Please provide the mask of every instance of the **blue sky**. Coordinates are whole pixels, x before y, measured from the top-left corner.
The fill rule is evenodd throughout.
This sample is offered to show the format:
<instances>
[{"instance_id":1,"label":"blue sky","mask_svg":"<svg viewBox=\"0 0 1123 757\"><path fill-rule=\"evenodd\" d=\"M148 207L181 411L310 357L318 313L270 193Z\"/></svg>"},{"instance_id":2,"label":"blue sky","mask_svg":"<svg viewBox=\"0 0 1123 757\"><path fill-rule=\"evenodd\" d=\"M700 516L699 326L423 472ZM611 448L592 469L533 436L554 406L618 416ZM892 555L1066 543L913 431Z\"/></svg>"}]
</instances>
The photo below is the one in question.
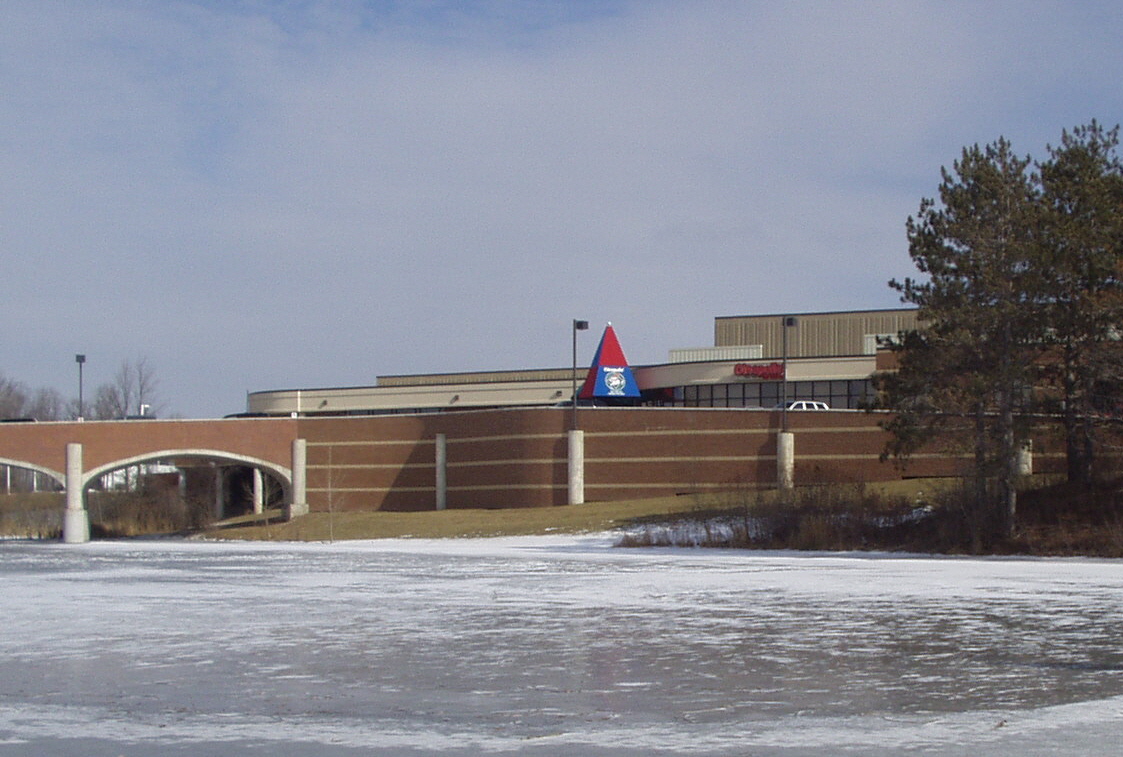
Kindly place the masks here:
<instances>
[{"instance_id":1,"label":"blue sky","mask_svg":"<svg viewBox=\"0 0 1123 757\"><path fill-rule=\"evenodd\" d=\"M886 280L911 275L904 224L965 145L1008 137L1018 152L1040 157L1063 130L1093 119L1114 126L1123 107L1123 11L1116 3L789 2L647 0L634 2L288 2L7 0L0 11L0 163L7 190L0 208L0 240L5 272L0 372L28 384L77 394L74 353L86 353L86 387L109 380L123 360L146 356L158 375L168 412L196 418L241 411L246 390L369 384L384 374L565 366L570 360L570 319L589 319L595 330L583 336L582 361L591 358L600 326L611 320L632 363L662 362L669 349L711 345L714 316L897 306Z\"/></svg>"}]
</instances>

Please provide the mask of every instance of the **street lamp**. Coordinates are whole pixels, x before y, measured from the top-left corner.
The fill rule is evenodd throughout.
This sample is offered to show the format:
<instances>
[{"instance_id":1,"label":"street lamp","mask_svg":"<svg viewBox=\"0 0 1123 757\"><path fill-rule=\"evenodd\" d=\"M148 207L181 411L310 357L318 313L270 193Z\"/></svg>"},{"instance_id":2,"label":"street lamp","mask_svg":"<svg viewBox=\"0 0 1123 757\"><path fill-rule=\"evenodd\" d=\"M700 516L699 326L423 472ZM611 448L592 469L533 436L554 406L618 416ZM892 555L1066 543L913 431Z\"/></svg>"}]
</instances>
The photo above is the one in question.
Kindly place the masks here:
<instances>
[{"instance_id":1,"label":"street lamp","mask_svg":"<svg viewBox=\"0 0 1123 757\"><path fill-rule=\"evenodd\" d=\"M84 420L83 385L83 366L87 357L83 354L75 354L75 360L78 366L78 421Z\"/></svg>"},{"instance_id":2,"label":"street lamp","mask_svg":"<svg viewBox=\"0 0 1123 757\"><path fill-rule=\"evenodd\" d=\"M788 362L788 329L798 325L798 321L796 317L792 316L785 316L782 320L783 369L782 386L782 401L781 405L782 419L782 430L787 432L788 428L787 418L788 404L788 372L787 368Z\"/></svg>"},{"instance_id":3,"label":"street lamp","mask_svg":"<svg viewBox=\"0 0 1123 757\"><path fill-rule=\"evenodd\" d=\"M572 372L571 376L572 380L572 402L571 425L571 430L577 430L577 404L578 400L577 391L577 332L589 329L589 321L573 319L572 324L572 335L573 353Z\"/></svg>"}]
</instances>

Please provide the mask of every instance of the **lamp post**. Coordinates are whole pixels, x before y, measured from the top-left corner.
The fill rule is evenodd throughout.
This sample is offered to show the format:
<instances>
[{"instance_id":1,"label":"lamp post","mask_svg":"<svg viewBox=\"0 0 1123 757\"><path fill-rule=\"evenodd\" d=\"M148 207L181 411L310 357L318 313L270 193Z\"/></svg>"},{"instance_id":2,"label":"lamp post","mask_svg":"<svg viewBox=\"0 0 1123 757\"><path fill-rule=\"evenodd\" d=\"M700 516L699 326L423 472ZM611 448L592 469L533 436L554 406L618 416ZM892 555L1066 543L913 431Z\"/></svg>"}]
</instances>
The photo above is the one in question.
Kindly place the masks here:
<instances>
[{"instance_id":1,"label":"lamp post","mask_svg":"<svg viewBox=\"0 0 1123 757\"><path fill-rule=\"evenodd\" d=\"M578 400L577 391L577 332L589 329L589 321L573 319L572 324L572 344L573 348L572 355L573 359L572 364L572 401L571 424L571 430L577 430L577 404Z\"/></svg>"},{"instance_id":2,"label":"lamp post","mask_svg":"<svg viewBox=\"0 0 1123 757\"><path fill-rule=\"evenodd\" d=\"M83 366L86 360L85 354L75 354L75 360L78 366L78 421L84 420L83 385Z\"/></svg>"},{"instance_id":3,"label":"lamp post","mask_svg":"<svg viewBox=\"0 0 1123 757\"><path fill-rule=\"evenodd\" d=\"M788 329L798 325L798 321L796 317L792 316L785 316L782 320L782 346L783 356L782 401L781 405L782 413L782 430L787 432L788 428L787 418L788 404L788 354L789 350L788 341Z\"/></svg>"},{"instance_id":4,"label":"lamp post","mask_svg":"<svg viewBox=\"0 0 1123 757\"><path fill-rule=\"evenodd\" d=\"M784 491L791 490L794 486L795 451L793 434L788 429L788 377L787 368L789 347L788 342L788 329L798 325L797 319L792 316L783 316L782 321L783 367L781 417L781 428L777 435L776 448L777 470L777 485L779 490Z\"/></svg>"}]
</instances>

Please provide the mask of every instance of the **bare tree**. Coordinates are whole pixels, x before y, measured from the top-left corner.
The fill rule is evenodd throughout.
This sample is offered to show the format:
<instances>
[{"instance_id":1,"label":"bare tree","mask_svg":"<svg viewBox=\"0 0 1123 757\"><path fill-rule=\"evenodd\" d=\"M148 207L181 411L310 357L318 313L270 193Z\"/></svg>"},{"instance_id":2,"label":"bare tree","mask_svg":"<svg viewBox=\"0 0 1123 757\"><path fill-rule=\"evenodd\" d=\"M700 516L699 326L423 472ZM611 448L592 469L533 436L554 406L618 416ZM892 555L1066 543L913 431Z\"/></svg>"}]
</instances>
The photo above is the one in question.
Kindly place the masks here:
<instances>
[{"instance_id":1,"label":"bare tree","mask_svg":"<svg viewBox=\"0 0 1123 757\"><path fill-rule=\"evenodd\" d=\"M122 363L110 383L100 385L95 392L93 404L93 418L100 419L124 418L132 415L155 415L162 407L159 403L157 394L158 382L155 371L146 357L140 357L136 361L126 360Z\"/></svg>"},{"instance_id":2,"label":"bare tree","mask_svg":"<svg viewBox=\"0 0 1123 757\"><path fill-rule=\"evenodd\" d=\"M80 418L84 418L89 412L89 402L83 402L80 408L78 397L74 397L66 401L60 420L76 420Z\"/></svg>"},{"instance_id":3,"label":"bare tree","mask_svg":"<svg viewBox=\"0 0 1123 757\"><path fill-rule=\"evenodd\" d=\"M114 384L101 384L95 391L90 413L91 417L98 420L105 420L121 418L127 414L128 398Z\"/></svg>"},{"instance_id":4,"label":"bare tree","mask_svg":"<svg viewBox=\"0 0 1123 757\"><path fill-rule=\"evenodd\" d=\"M158 380L154 369L146 357L140 357L134 365L134 376L139 415L146 415L145 408L154 415L164 408L158 397Z\"/></svg>"},{"instance_id":5,"label":"bare tree","mask_svg":"<svg viewBox=\"0 0 1123 757\"><path fill-rule=\"evenodd\" d=\"M26 416L27 394L27 387L22 383L8 378L0 372L0 417L11 418L22 417Z\"/></svg>"},{"instance_id":6,"label":"bare tree","mask_svg":"<svg viewBox=\"0 0 1123 757\"><path fill-rule=\"evenodd\" d=\"M67 401L60 392L53 388L44 387L38 389L33 392L25 408L25 415L41 421L53 421L65 419L68 412Z\"/></svg>"}]
</instances>

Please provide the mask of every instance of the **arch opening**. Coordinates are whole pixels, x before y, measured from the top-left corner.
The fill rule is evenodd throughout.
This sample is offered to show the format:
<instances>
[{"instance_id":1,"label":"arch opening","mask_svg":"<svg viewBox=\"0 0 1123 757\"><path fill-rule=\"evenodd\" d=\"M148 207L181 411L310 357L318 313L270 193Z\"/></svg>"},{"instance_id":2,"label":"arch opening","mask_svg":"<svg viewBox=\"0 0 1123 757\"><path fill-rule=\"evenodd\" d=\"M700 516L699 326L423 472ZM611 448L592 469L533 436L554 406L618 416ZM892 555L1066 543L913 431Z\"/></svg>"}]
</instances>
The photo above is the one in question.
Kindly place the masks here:
<instances>
[{"instance_id":1,"label":"arch opening","mask_svg":"<svg viewBox=\"0 0 1123 757\"><path fill-rule=\"evenodd\" d=\"M9 458L0 458L0 535L36 538L55 538L62 532L62 517L64 505L64 475L48 468Z\"/></svg>"},{"instance_id":2,"label":"arch opening","mask_svg":"<svg viewBox=\"0 0 1123 757\"><path fill-rule=\"evenodd\" d=\"M261 514L265 511L279 509L285 505L285 488L282 482L270 473L251 466L229 466L224 472L221 512L216 501L216 516L220 519L252 514Z\"/></svg>"},{"instance_id":3,"label":"arch opening","mask_svg":"<svg viewBox=\"0 0 1123 757\"><path fill-rule=\"evenodd\" d=\"M93 534L115 536L197 529L224 519L284 506L291 496L291 471L268 461L222 451L221 450L163 450L114 461L83 473L83 486Z\"/></svg>"},{"instance_id":4,"label":"arch opening","mask_svg":"<svg viewBox=\"0 0 1123 757\"><path fill-rule=\"evenodd\" d=\"M58 471L24 461L0 457L0 494L9 494L43 492L61 492L65 487L65 475Z\"/></svg>"}]
</instances>

